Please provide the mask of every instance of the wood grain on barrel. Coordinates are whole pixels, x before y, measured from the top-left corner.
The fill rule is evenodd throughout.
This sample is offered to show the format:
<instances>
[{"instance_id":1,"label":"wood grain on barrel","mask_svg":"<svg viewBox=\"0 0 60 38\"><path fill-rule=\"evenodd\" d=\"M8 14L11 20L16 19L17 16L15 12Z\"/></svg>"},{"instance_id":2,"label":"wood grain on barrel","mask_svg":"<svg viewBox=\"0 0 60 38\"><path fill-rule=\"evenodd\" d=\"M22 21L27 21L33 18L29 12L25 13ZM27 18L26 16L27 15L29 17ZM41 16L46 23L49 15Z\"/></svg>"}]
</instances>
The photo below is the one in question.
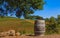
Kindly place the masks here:
<instances>
[{"instance_id":1,"label":"wood grain on barrel","mask_svg":"<svg viewBox=\"0 0 60 38\"><path fill-rule=\"evenodd\" d=\"M45 20L36 20L35 23L34 29L35 35L44 35L45 29Z\"/></svg>"}]
</instances>

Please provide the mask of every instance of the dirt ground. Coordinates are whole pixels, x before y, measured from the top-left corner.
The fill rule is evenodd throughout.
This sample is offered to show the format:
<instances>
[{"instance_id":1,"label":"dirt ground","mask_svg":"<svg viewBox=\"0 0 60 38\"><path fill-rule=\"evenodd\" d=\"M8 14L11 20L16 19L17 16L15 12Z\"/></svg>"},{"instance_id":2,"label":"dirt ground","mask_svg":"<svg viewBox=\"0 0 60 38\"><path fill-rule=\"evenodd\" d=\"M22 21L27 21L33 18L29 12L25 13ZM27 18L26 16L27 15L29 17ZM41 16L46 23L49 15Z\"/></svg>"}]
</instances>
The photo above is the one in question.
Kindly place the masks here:
<instances>
[{"instance_id":1,"label":"dirt ground","mask_svg":"<svg viewBox=\"0 0 60 38\"><path fill-rule=\"evenodd\" d=\"M43 36L12 36L0 37L1 38L60 38L60 35L47 35Z\"/></svg>"}]
</instances>

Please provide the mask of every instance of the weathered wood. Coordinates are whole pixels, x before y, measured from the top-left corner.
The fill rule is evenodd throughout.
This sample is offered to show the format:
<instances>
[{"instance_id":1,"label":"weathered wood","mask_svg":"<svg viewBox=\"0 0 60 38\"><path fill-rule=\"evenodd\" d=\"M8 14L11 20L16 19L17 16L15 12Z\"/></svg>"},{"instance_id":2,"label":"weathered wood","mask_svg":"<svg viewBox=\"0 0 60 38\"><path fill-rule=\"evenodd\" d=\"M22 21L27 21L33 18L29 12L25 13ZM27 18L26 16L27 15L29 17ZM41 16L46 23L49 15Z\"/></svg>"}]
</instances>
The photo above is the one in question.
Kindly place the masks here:
<instances>
[{"instance_id":1,"label":"weathered wood","mask_svg":"<svg viewBox=\"0 0 60 38\"><path fill-rule=\"evenodd\" d=\"M35 22L34 31L35 35L44 35L45 31L45 20L36 20Z\"/></svg>"}]
</instances>

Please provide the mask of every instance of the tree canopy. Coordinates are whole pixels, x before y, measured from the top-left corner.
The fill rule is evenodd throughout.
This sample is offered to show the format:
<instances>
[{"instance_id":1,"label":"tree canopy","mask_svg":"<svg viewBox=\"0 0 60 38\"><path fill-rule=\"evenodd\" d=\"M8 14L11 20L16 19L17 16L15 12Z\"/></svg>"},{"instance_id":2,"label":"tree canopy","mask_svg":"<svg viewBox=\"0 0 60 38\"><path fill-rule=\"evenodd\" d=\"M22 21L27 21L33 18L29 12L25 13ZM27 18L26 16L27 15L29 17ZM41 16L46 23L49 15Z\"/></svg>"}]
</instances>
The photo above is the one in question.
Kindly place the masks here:
<instances>
[{"instance_id":1,"label":"tree canopy","mask_svg":"<svg viewBox=\"0 0 60 38\"><path fill-rule=\"evenodd\" d=\"M31 16L29 15L34 13L34 10L42 10L43 9L44 1L45 0L0 0L0 4L4 3L2 2L7 2L8 4L7 6L6 4L6 9L9 10L14 11L15 9L16 12L16 16L20 18L23 14L24 18L29 17L27 16ZM17 8L19 10L16 11Z\"/></svg>"}]
</instances>

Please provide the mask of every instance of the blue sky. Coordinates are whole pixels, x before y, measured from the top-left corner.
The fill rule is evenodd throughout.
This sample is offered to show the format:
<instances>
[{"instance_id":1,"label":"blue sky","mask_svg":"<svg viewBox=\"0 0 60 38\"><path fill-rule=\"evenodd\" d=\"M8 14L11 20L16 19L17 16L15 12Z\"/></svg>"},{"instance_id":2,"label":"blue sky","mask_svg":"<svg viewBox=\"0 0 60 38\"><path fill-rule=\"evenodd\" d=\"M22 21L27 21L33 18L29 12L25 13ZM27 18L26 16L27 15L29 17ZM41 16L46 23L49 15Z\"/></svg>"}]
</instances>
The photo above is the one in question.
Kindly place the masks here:
<instances>
[{"instance_id":1,"label":"blue sky","mask_svg":"<svg viewBox=\"0 0 60 38\"><path fill-rule=\"evenodd\" d=\"M46 2L45 6L44 4L44 9L43 10L39 10L35 11L34 15L38 15L44 17L44 18L48 18L52 16L57 17L57 15L60 15L60 0L45 0Z\"/></svg>"}]
</instances>

